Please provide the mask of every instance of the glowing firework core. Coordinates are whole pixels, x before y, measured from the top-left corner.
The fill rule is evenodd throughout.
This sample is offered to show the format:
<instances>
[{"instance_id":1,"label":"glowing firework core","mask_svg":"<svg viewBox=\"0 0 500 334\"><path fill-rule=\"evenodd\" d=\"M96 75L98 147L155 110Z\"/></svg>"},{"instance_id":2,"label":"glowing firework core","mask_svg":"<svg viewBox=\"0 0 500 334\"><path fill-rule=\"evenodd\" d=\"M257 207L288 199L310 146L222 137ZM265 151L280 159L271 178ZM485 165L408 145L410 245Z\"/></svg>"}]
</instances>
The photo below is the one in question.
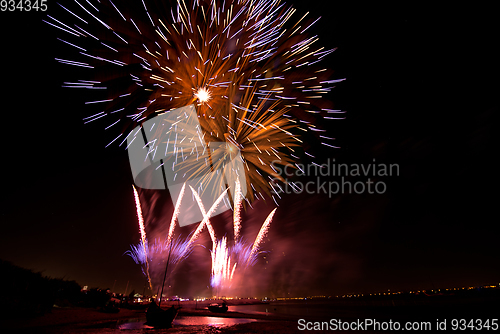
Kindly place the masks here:
<instances>
[{"instance_id":1,"label":"glowing firework core","mask_svg":"<svg viewBox=\"0 0 500 334\"><path fill-rule=\"evenodd\" d=\"M235 188L235 198L233 210L234 240L230 246L227 237L217 239L214 229L210 221L210 217L222 200L227 192L227 188L212 205L207 213L200 197L195 189L189 186L204 218L192 235L186 239L174 238L174 232L183 197L185 192L186 183L182 188L174 209L167 237L164 242L157 240L151 244L147 240L139 195L135 187L133 187L141 236L141 242L137 245L131 245L131 249L125 253L133 258L135 262L142 265L143 273L147 276L151 291L153 291L150 273L150 267L149 262L155 258L157 262L162 259L164 254L171 252L173 256L171 262L175 265L189 256L193 249L194 243L200 235L206 225L212 241L211 257L212 261L212 268L210 285L214 288L217 295L226 294L234 287L233 281L240 281L246 273L246 269L252 266L256 263L263 242L277 209L273 209L264 222L253 244L247 243L241 236L241 211L243 203L240 180L237 178Z\"/></svg>"},{"instance_id":2,"label":"glowing firework core","mask_svg":"<svg viewBox=\"0 0 500 334\"><path fill-rule=\"evenodd\" d=\"M204 88L199 88L197 92L194 95L198 100L200 103L204 103L209 101L211 97L211 95L210 91Z\"/></svg>"}]
</instances>

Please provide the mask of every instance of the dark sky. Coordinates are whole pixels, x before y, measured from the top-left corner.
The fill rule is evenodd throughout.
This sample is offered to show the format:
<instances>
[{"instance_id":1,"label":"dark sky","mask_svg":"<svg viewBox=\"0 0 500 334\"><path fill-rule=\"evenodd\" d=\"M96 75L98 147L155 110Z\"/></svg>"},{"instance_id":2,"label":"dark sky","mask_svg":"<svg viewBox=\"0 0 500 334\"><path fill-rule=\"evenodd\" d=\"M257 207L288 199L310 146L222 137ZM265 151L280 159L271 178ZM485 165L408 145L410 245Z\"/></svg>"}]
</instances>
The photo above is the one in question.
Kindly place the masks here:
<instances>
[{"instance_id":1,"label":"dark sky","mask_svg":"<svg viewBox=\"0 0 500 334\"><path fill-rule=\"evenodd\" d=\"M254 294L294 295L333 294L500 283L499 247L496 241L498 182L496 156L499 150L493 143L494 131L498 129L498 78L499 70L498 31L491 8L456 7L443 9L432 7L365 7L339 4L331 1L310 1L296 4L298 10L322 17L314 32L325 46L339 48L325 63L339 77L347 77L331 96L337 107L348 111L346 120L328 126L342 149L319 152L319 159L358 164L377 162L399 164L399 175L381 179L388 185L385 194L345 194L329 198L323 195L285 195L276 215L265 246L268 251L268 266L262 258L250 280ZM138 266L123 253L139 240L128 157L122 149L104 147L113 137L104 132L102 123L83 125L82 118L89 115L83 103L89 99L85 94L60 87L63 82L75 79L73 70L56 62L62 44L55 39L60 34L42 22L45 14L1 12L3 81L2 182L0 258L53 277L62 277L95 287L114 287L121 293L130 280L129 290L142 291L144 280ZM199 249L177 273L178 287L177 293L203 294L208 284L209 257ZM258 210L246 212L245 234L252 238L274 205L257 203ZM229 226L220 216L214 223L221 234ZM163 193L164 207L168 221L172 206ZM49 1L49 12L57 5Z\"/></svg>"}]
</instances>

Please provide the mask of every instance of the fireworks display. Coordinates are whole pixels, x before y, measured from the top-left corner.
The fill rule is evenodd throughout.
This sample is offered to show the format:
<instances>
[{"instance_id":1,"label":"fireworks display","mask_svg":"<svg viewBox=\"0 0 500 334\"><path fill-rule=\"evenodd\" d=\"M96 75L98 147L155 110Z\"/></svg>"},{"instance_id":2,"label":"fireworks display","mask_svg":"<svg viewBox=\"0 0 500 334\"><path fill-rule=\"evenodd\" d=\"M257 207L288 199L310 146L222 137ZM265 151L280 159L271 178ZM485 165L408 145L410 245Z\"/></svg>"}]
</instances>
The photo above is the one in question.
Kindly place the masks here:
<instances>
[{"instance_id":1,"label":"fireworks display","mask_svg":"<svg viewBox=\"0 0 500 334\"><path fill-rule=\"evenodd\" d=\"M297 160L304 154L313 158L303 145L302 134L326 146L336 148L333 141L318 124L324 119L338 119L342 111L333 109L324 98L340 79L331 80L329 71L319 65L321 60L333 52L317 45L318 37L309 35L311 28L319 19L297 14L295 9L280 0L193 0L159 1L135 0L115 2L108 0L77 0L58 4L62 12L60 20L48 15L45 22L59 29L62 37L58 39L70 49L72 59L56 58L59 63L82 68L88 77L65 83L64 87L94 91L95 97L85 103L96 110L94 114L84 118L85 123L101 121L106 132L114 132L107 146L114 144L128 148L137 136L146 139L145 132L156 126L153 136L147 138L147 155L156 155L160 144L166 144L164 161L158 167L167 168L166 160L176 176L200 180L196 190L189 186L203 218L193 233L187 238L174 237L174 230L186 186L185 182L178 197L165 241L148 242L138 194L134 187L141 238L141 243L127 252L136 262L141 264L151 286L150 264L164 258L167 250L172 249L172 263L178 263L191 254L194 244L206 226L212 242L212 265L211 284L218 292L231 286L231 281L255 262L276 210L269 214L253 243L246 242L242 236L241 211L244 203L270 196L278 204L275 197L277 181L285 181L274 167L288 165L297 166ZM233 243L225 237L218 239L210 219L228 193L234 195L232 202L225 205L233 208ZM186 106L194 106L199 127L183 127L181 120L157 117ZM222 192L207 211L199 194L201 187L207 185ZM154 119L155 123L146 129L139 127ZM242 163L237 169L231 162L236 160ZM167 154L170 146L171 152L172 162Z\"/></svg>"},{"instance_id":2,"label":"fireworks display","mask_svg":"<svg viewBox=\"0 0 500 334\"><path fill-rule=\"evenodd\" d=\"M216 288L217 292L222 287L230 285L236 268L237 263L233 263L230 255L230 251L227 246L227 240L225 236L221 240L217 241L213 244L213 248L211 253L212 261L211 286Z\"/></svg>"}]
</instances>

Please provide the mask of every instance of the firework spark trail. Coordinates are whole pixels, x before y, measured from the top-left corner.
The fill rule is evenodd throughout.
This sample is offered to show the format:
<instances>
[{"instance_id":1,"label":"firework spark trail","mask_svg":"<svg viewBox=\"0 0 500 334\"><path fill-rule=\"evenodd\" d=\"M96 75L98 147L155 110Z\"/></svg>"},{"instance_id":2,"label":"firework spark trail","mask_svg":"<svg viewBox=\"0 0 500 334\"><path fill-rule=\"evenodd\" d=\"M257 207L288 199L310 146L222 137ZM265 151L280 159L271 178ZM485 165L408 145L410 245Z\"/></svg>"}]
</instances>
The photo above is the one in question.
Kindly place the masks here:
<instances>
[{"instance_id":1,"label":"firework spark trail","mask_svg":"<svg viewBox=\"0 0 500 334\"><path fill-rule=\"evenodd\" d=\"M277 209L276 207L268 216L262 226L256 238L251 250L249 257L249 259L256 254L264 237L265 237L268 231L270 225L272 221L274 215Z\"/></svg>"},{"instance_id":2,"label":"firework spark trail","mask_svg":"<svg viewBox=\"0 0 500 334\"><path fill-rule=\"evenodd\" d=\"M178 215L180 211L180 207L185 193L185 183L179 194L172 217L166 241L162 243L156 239L154 244L149 244L147 240L139 197L135 187L133 187L135 196L141 234L141 243L138 245L131 245L131 249L126 252L137 263L145 266L144 274L148 276L148 279L151 287L151 281L149 271L149 262L148 257L152 257L160 255L170 251L170 245L172 242L172 255L171 262L175 264L179 263L182 259L187 257L192 251L193 244L200 235L205 225L207 225L214 245L216 242L215 232L209 220L210 216L214 213L226 194L227 190L222 193L212 206L206 213L202 202L195 190L191 187L204 218L190 238L184 239L174 238L173 236Z\"/></svg>"},{"instance_id":3,"label":"firework spark trail","mask_svg":"<svg viewBox=\"0 0 500 334\"><path fill-rule=\"evenodd\" d=\"M139 224L142 244L144 252L144 260L146 267L146 272L148 280L151 290L152 292L152 284L149 271L148 253L147 250L147 241L143 218L141 205L138 193L134 185L132 185L133 187L134 195L137 211L138 220Z\"/></svg>"},{"instance_id":4,"label":"firework spark trail","mask_svg":"<svg viewBox=\"0 0 500 334\"><path fill-rule=\"evenodd\" d=\"M193 250L193 248L189 246L189 242L188 238L180 238L180 237L172 239L172 246L170 251L170 244L167 240L162 242L156 238L154 244L151 245L149 250L150 254L166 256L171 251L171 255L170 262L175 265L179 263L190 255Z\"/></svg>"},{"instance_id":5,"label":"firework spark trail","mask_svg":"<svg viewBox=\"0 0 500 334\"><path fill-rule=\"evenodd\" d=\"M132 185L133 189L137 212L139 226L140 230L141 240L145 250L146 248L146 244L147 242L145 229L144 224L144 220L143 218L141 205L138 193L134 185Z\"/></svg>"},{"instance_id":6,"label":"firework spark trail","mask_svg":"<svg viewBox=\"0 0 500 334\"><path fill-rule=\"evenodd\" d=\"M148 258L157 258L164 257L166 253L170 252L170 244L172 244L171 253L171 261L175 266L192 253L194 243L200 235L206 224L212 241L212 249L211 253L212 263L212 267L210 285L216 289L218 294L223 289L231 287L235 273L240 272L241 275L249 267L254 265L257 260L258 251L263 239L267 233L277 208L270 213L261 228L252 246L240 238L234 240L234 244L229 247L226 236L217 241L215 233L209 219L226 194L227 190L222 194L212 206L208 212L206 212L202 202L197 193L192 187L190 187L204 216L203 221L199 223L197 228L190 237L184 239L178 238L173 238L173 234L172 229L169 229L169 237L166 241L162 242L157 239L153 243L149 243L145 237L145 230L143 235L146 242L142 242L137 245L131 245L131 249L125 253L132 257L135 262L143 266L143 273L149 277ZM170 226L175 226L176 219L176 215L179 211L185 187L183 186L176 204ZM143 226L142 216L138 194L134 186L134 192L139 209L138 214L140 218L140 226ZM233 214L235 228L239 231L241 228L241 217ZM241 209L242 205L242 199L236 196L235 205L235 211L239 212L237 208ZM236 189L237 193L240 189Z\"/></svg>"},{"instance_id":7,"label":"firework spark trail","mask_svg":"<svg viewBox=\"0 0 500 334\"><path fill-rule=\"evenodd\" d=\"M216 210L221 201L223 200L227 192L227 189L221 194L211 207L208 212L206 212L202 201L197 192L190 186L191 190L204 217L202 221L198 226L191 238L190 243L194 242L199 236L205 225L206 225L210 235L212 243L216 243L216 237L215 232L210 222L209 218Z\"/></svg>"},{"instance_id":8,"label":"firework spark trail","mask_svg":"<svg viewBox=\"0 0 500 334\"><path fill-rule=\"evenodd\" d=\"M49 15L45 21L65 37L57 39L73 51L78 59L56 58L64 66L75 66L94 75L90 78L63 83L65 87L94 92L96 97L85 103L96 110L84 122L104 121L107 133L121 127L121 132L108 143L120 145L143 134L132 130L146 121L173 109L195 104L200 126L197 133L167 142L174 145L175 172L194 177L215 177L220 185L225 186L224 177L241 180L240 187L246 186L246 202L265 197L262 192L269 194L278 205L271 188L279 198L277 181L286 182L276 167L296 165L302 154L314 159L314 154L302 147L302 134L332 149L335 138L326 135L319 125L324 120L342 119L344 111L333 109L323 98L341 79L330 79L327 69L315 65L334 51L317 46L318 37L306 33L318 20L307 17L307 13L291 24L297 11L280 0L192 0L172 1L173 9L164 1L147 0L125 1L100 0L94 4L88 1L58 4L71 21L66 23ZM225 255L240 260L238 269L255 263L260 245L268 229L276 209L268 216L252 246L241 240L241 200L236 192L234 212L234 244ZM191 140L189 136L200 137L199 143L229 142L240 151L244 170L230 170L231 175L210 172L225 166L233 155L221 146L219 152L208 150L198 151L199 146L189 152L182 145ZM197 197L203 219L185 246L189 250L206 225L214 246L217 242L209 217L223 198L224 192L207 214ZM174 243L175 217L171 218L167 242ZM144 257L151 249L140 235ZM150 149L163 138L155 137ZM199 161L210 162L200 167Z\"/></svg>"},{"instance_id":9,"label":"firework spark trail","mask_svg":"<svg viewBox=\"0 0 500 334\"><path fill-rule=\"evenodd\" d=\"M237 262L241 264L240 267L244 270L247 268L255 265L258 259L257 255L259 254L258 252L252 253L251 250L253 245L245 242L239 241L233 246L232 251L235 255Z\"/></svg>"},{"instance_id":10,"label":"firework spark trail","mask_svg":"<svg viewBox=\"0 0 500 334\"><path fill-rule=\"evenodd\" d=\"M174 210L171 220L168 236L167 240L169 244L172 240L177 218L180 212L180 208L183 196L184 196L185 186L186 184L184 183L179 194Z\"/></svg>"},{"instance_id":11,"label":"firework spark trail","mask_svg":"<svg viewBox=\"0 0 500 334\"><path fill-rule=\"evenodd\" d=\"M123 253L128 255L133 259L135 263L140 265L143 266L146 260L145 255L146 253L144 248L142 242L136 245L130 245L131 249ZM147 275L145 271L143 270L144 275Z\"/></svg>"},{"instance_id":12,"label":"firework spark trail","mask_svg":"<svg viewBox=\"0 0 500 334\"><path fill-rule=\"evenodd\" d=\"M241 191L241 187L240 182L238 177L236 180L235 194L234 207L233 214L234 236L234 242L236 243L238 240L240 235L241 225L241 210L243 199L243 197Z\"/></svg>"},{"instance_id":13,"label":"firework spark trail","mask_svg":"<svg viewBox=\"0 0 500 334\"><path fill-rule=\"evenodd\" d=\"M218 289L222 287L229 287L233 278L237 263L232 263L231 259L230 252L227 246L227 238L223 237L220 241L214 243L213 248L211 253L212 263L211 286Z\"/></svg>"}]
</instances>

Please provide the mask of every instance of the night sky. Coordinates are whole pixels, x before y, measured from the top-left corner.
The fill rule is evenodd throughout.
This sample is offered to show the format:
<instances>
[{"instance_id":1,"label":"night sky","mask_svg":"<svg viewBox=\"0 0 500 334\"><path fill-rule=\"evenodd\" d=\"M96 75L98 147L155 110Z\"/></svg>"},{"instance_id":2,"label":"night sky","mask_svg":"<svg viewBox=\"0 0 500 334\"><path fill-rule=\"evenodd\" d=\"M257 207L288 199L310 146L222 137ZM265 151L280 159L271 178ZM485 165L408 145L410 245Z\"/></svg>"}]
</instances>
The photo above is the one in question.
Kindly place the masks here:
<instances>
[{"instance_id":1,"label":"night sky","mask_svg":"<svg viewBox=\"0 0 500 334\"><path fill-rule=\"evenodd\" d=\"M321 163L333 158L337 163L365 164L374 162L399 165L399 175L380 178L388 187L384 194L288 195L281 201L264 248L270 253L254 267L254 275L248 279L249 290L256 295L292 296L323 295L496 284L500 283L499 250L496 233L498 198L497 147L494 143L494 131L498 131L500 55L497 47L499 36L493 8L378 7L363 7L322 0L296 3L296 9L322 18L313 33L320 36L319 44L339 49L324 62L338 78L346 78L329 97L338 109L347 110L347 119L325 123L341 149L310 148ZM63 82L78 79L78 71L55 61L65 47L55 39L62 34L42 21L46 14L1 12L0 26L2 33L2 182L0 258L51 277L75 280L80 284L123 292L129 280L128 290L143 291L144 281L140 268L124 252L139 240L128 155L122 148L104 146L117 135L104 132L104 124L97 121L84 126L82 118L91 115L84 102L92 99L86 92L60 88ZM200 295L207 293L210 259L207 251L199 247L177 272L175 294ZM244 234L254 237L265 218L275 205L269 200L244 213ZM161 194L163 204L156 214L155 220L169 222L173 208L167 194ZM214 220L215 229L222 235L231 229L226 215ZM55 1L48 1L49 15L56 7ZM339 180L333 176L324 180Z\"/></svg>"}]
</instances>

